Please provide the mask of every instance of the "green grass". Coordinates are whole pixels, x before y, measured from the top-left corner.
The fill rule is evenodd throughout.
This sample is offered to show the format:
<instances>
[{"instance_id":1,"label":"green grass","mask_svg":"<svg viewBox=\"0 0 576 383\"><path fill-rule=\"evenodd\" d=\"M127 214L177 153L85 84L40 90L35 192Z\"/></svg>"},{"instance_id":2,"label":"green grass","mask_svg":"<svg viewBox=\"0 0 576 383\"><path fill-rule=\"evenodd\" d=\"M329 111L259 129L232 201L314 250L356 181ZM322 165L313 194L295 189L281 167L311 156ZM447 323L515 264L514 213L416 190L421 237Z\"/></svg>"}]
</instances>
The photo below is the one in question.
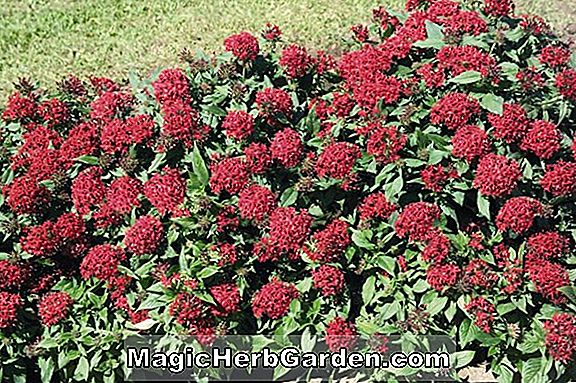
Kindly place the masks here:
<instances>
[{"instance_id":1,"label":"green grass","mask_svg":"<svg viewBox=\"0 0 576 383\"><path fill-rule=\"evenodd\" d=\"M367 20L373 7L382 4L398 8L404 0L168 0L0 0L0 97L4 98L11 89L11 83L24 75L49 86L70 72L80 76L93 75L104 75L117 78L125 76L130 69L145 71L158 66L175 65L178 53L183 47L219 50L223 39L230 34L243 30L258 32L267 21L280 25L287 40L298 42L310 47L329 49L339 43L339 39L347 33L349 26ZM551 4L545 0L522 0L530 10L538 9L540 4ZM544 5L548 14L554 15L553 5ZM556 12L555 17L558 21L563 17L562 12Z\"/></svg>"}]
</instances>

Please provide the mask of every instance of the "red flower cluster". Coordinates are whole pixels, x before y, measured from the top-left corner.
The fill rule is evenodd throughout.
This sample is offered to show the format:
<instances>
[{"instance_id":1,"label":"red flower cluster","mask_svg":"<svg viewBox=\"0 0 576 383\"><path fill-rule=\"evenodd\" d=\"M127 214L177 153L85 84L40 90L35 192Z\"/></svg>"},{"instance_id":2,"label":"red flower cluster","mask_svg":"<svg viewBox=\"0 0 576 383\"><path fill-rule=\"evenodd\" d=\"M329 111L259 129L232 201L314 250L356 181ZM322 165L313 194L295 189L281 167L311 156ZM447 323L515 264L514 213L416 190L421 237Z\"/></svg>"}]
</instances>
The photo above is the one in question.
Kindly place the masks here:
<instances>
[{"instance_id":1,"label":"red flower cluster","mask_svg":"<svg viewBox=\"0 0 576 383\"><path fill-rule=\"evenodd\" d=\"M381 219L385 220L389 218L392 213L396 211L396 206L388 201L383 193L377 193L371 194L365 198L359 206L358 209L360 216L361 221L367 221L375 219Z\"/></svg>"},{"instance_id":2,"label":"red flower cluster","mask_svg":"<svg viewBox=\"0 0 576 383\"><path fill-rule=\"evenodd\" d=\"M144 185L143 191L145 196L158 211L162 216L168 212L176 213L184 201L186 190L186 182L182 177L178 169L164 168L161 174L154 174Z\"/></svg>"},{"instance_id":3,"label":"red flower cluster","mask_svg":"<svg viewBox=\"0 0 576 383\"><path fill-rule=\"evenodd\" d=\"M256 185L251 185L243 190L239 195L238 206L242 218L252 220L258 223L263 221L276 207L276 196L270 189L264 186Z\"/></svg>"},{"instance_id":4,"label":"red flower cluster","mask_svg":"<svg viewBox=\"0 0 576 383\"><path fill-rule=\"evenodd\" d=\"M209 289L211 295L214 299L216 305L211 308L212 314L217 317L224 317L237 312L240 310L240 305L241 297L237 285L234 283L226 283L214 286Z\"/></svg>"},{"instance_id":5,"label":"red flower cluster","mask_svg":"<svg viewBox=\"0 0 576 383\"><path fill-rule=\"evenodd\" d=\"M475 325L479 327L483 331L486 333L490 333L492 329L492 325L495 320L495 315L496 311L494 305L482 297L476 297L471 300L464 308L475 317Z\"/></svg>"},{"instance_id":6,"label":"red flower cluster","mask_svg":"<svg viewBox=\"0 0 576 383\"><path fill-rule=\"evenodd\" d=\"M430 121L434 124L444 124L447 128L455 130L469 123L480 111L480 104L474 99L470 98L467 94L461 93L449 93L449 94L440 99L432 108L430 112Z\"/></svg>"},{"instance_id":7,"label":"red flower cluster","mask_svg":"<svg viewBox=\"0 0 576 383\"><path fill-rule=\"evenodd\" d=\"M419 173L424 183L425 188L434 192L441 192L443 189L445 184L450 178L454 176L453 172L446 170L442 165L438 164L439 165L429 165Z\"/></svg>"},{"instance_id":8,"label":"red flower cluster","mask_svg":"<svg viewBox=\"0 0 576 383\"><path fill-rule=\"evenodd\" d=\"M570 243L568 238L556 232L549 231L535 234L529 237L527 243L529 249L532 257L539 259L551 260L560 258L570 251Z\"/></svg>"},{"instance_id":9,"label":"red flower cluster","mask_svg":"<svg viewBox=\"0 0 576 383\"><path fill-rule=\"evenodd\" d=\"M295 78L303 77L314 63L313 57L309 56L305 48L291 43L289 46L283 49L279 60L279 64L284 70L288 77Z\"/></svg>"},{"instance_id":10,"label":"red flower cluster","mask_svg":"<svg viewBox=\"0 0 576 383\"><path fill-rule=\"evenodd\" d=\"M277 319L283 317L288 313L291 302L299 297L298 291L294 285L289 283L283 282L277 279L274 279L262 287L254 296L252 303L252 309L255 317L260 318L265 315L271 319Z\"/></svg>"},{"instance_id":11,"label":"red flower cluster","mask_svg":"<svg viewBox=\"0 0 576 383\"><path fill-rule=\"evenodd\" d=\"M287 168L295 167L301 161L303 150L302 138L298 132L289 128L285 128L275 134L270 146L270 151L273 159L279 162L283 166Z\"/></svg>"},{"instance_id":12,"label":"red flower cluster","mask_svg":"<svg viewBox=\"0 0 576 383\"><path fill-rule=\"evenodd\" d=\"M440 49L436 56L439 68L448 71L452 76L456 76L468 71L477 71L484 77L493 77L496 72L496 61L492 56L476 47L470 45L460 46L453 46L447 45Z\"/></svg>"},{"instance_id":13,"label":"red flower cluster","mask_svg":"<svg viewBox=\"0 0 576 383\"><path fill-rule=\"evenodd\" d=\"M7 290L11 291L18 290L23 286L30 276L30 272L29 268L24 265L12 262L8 260L0 260L0 290Z\"/></svg>"},{"instance_id":14,"label":"red flower cluster","mask_svg":"<svg viewBox=\"0 0 576 383\"><path fill-rule=\"evenodd\" d=\"M142 185L140 181L128 176L118 178L114 179L107 189L106 194L106 205L114 211L120 214L127 214L133 209L131 208L141 206L138 198L142 190Z\"/></svg>"},{"instance_id":15,"label":"red flower cluster","mask_svg":"<svg viewBox=\"0 0 576 383\"><path fill-rule=\"evenodd\" d=\"M278 116L283 116L291 119L293 106L292 100L287 92L281 89L273 88L266 88L256 94L256 99L255 101L258 107L261 116L265 117L269 124L274 125Z\"/></svg>"},{"instance_id":16,"label":"red flower cluster","mask_svg":"<svg viewBox=\"0 0 576 383\"><path fill-rule=\"evenodd\" d=\"M565 97L572 100L576 100L576 70L572 69L566 69L556 75L556 80L555 84L560 94Z\"/></svg>"},{"instance_id":17,"label":"red flower cluster","mask_svg":"<svg viewBox=\"0 0 576 383\"><path fill-rule=\"evenodd\" d=\"M516 187L517 183L521 176L521 173L517 162L504 156L493 154L489 154L480 159L473 184L474 187L479 189L480 193L486 196L499 197L503 197L511 193Z\"/></svg>"},{"instance_id":18,"label":"red flower cluster","mask_svg":"<svg viewBox=\"0 0 576 383\"><path fill-rule=\"evenodd\" d=\"M247 32L242 32L236 35L232 35L225 39L224 42L225 49L233 54L238 60L247 62L255 60L259 52L259 44L257 39L251 34Z\"/></svg>"},{"instance_id":19,"label":"red flower cluster","mask_svg":"<svg viewBox=\"0 0 576 383\"><path fill-rule=\"evenodd\" d=\"M313 260L324 263L336 261L345 251L350 244L350 236L348 232L349 228L349 224L341 219L336 219L328 224L324 229L315 233L312 237L314 244L315 251L308 255Z\"/></svg>"},{"instance_id":20,"label":"red flower cluster","mask_svg":"<svg viewBox=\"0 0 576 383\"><path fill-rule=\"evenodd\" d=\"M222 124L222 126L225 131L227 136L234 138L238 140L244 140L252 134L254 130L254 118L248 113L244 111L238 110L240 111L229 111Z\"/></svg>"},{"instance_id":21,"label":"red flower cluster","mask_svg":"<svg viewBox=\"0 0 576 383\"><path fill-rule=\"evenodd\" d=\"M465 125L458 129L452 139L452 153L455 157L464 159L469 162L470 162L476 158L482 157L490 152L491 148L491 142L486 132L478 126L472 125Z\"/></svg>"},{"instance_id":22,"label":"red flower cluster","mask_svg":"<svg viewBox=\"0 0 576 383\"><path fill-rule=\"evenodd\" d=\"M503 115L491 114L487 117L494 130L492 135L496 138L501 139L508 143L519 141L529 129L529 122L524 109L520 104L512 104L506 103L503 107Z\"/></svg>"},{"instance_id":23,"label":"red flower cluster","mask_svg":"<svg viewBox=\"0 0 576 383\"><path fill-rule=\"evenodd\" d=\"M22 299L20 295L8 292L0 292L0 330L12 326L16 322L17 312L21 307L23 303Z\"/></svg>"},{"instance_id":24,"label":"red flower cluster","mask_svg":"<svg viewBox=\"0 0 576 383\"><path fill-rule=\"evenodd\" d=\"M361 157L360 149L356 145L346 142L338 142L332 144L325 148L318 158L316 165L316 171L319 177L329 177L337 179L345 179L349 177L357 159Z\"/></svg>"},{"instance_id":25,"label":"red flower cluster","mask_svg":"<svg viewBox=\"0 0 576 383\"><path fill-rule=\"evenodd\" d=\"M48 327L53 326L68 316L70 307L74 302L67 292L53 292L44 296L38 304L38 312L43 324Z\"/></svg>"},{"instance_id":26,"label":"red flower cluster","mask_svg":"<svg viewBox=\"0 0 576 383\"><path fill-rule=\"evenodd\" d=\"M341 317L336 317L327 324L326 331L325 341L330 351L335 352L339 352L342 348L350 350L355 346L358 340L358 333L353 323L347 321Z\"/></svg>"},{"instance_id":27,"label":"red flower cluster","mask_svg":"<svg viewBox=\"0 0 576 383\"><path fill-rule=\"evenodd\" d=\"M89 279L91 276L101 280L106 280L115 275L117 272L119 263L126 259L124 251L119 247L107 244L97 245L91 249L82 261L80 268L80 273L84 279Z\"/></svg>"},{"instance_id":28,"label":"red flower cluster","mask_svg":"<svg viewBox=\"0 0 576 383\"><path fill-rule=\"evenodd\" d=\"M576 163L562 161L558 161L557 163L549 165L546 170L545 173L540 182L541 185L544 190L550 193L554 196L565 196L573 194L576 192Z\"/></svg>"},{"instance_id":29,"label":"red flower cluster","mask_svg":"<svg viewBox=\"0 0 576 383\"><path fill-rule=\"evenodd\" d=\"M538 58L540 63L545 64L553 68L558 67L564 66L570 61L571 55L571 51L565 47L557 46L547 46L542 49Z\"/></svg>"},{"instance_id":30,"label":"red flower cluster","mask_svg":"<svg viewBox=\"0 0 576 383\"><path fill-rule=\"evenodd\" d=\"M499 231L505 231L509 229L517 234L522 234L529 230L532 227L535 217L541 213L543 208L541 204L538 200L528 197L514 197L505 202L505 203L500 210L496 218L496 225Z\"/></svg>"},{"instance_id":31,"label":"red flower cluster","mask_svg":"<svg viewBox=\"0 0 576 383\"><path fill-rule=\"evenodd\" d=\"M408 236L410 241L424 241L428 239L433 228L434 222L440 218L441 212L437 205L426 202L415 202L404 207L395 224L395 230L397 235L402 238Z\"/></svg>"},{"instance_id":32,"label":"red flower cluster","mask_svg":"<svg viewBox=\"0 0 576 383\"><path fill-rule=\"evenodd\" d=\"M219 194L225 191L231 194L236 194L242 190L249 182L249 174L245 162L240 158L235 157L231 158L225 158L211 166L210 187L214 193Z\"/></svg>"},{"instance_id":33,"label":"red flower cluster","mask_svg":"<svg viewBox=\"0 0 576 383\"><path fill-rule=\"evenodd\" d=\"M464 271L465 278L471 285L479 287L485 289L489 289L494 286L498 279L498 277L493 271L489 264L485 261L481 259L474 259L469 262Z\"/></svg>"},{"instance_id":34,"label":"red flower cluster","mask_svg":"<svg viewBox=\"0 0 576 383\"><path fill-rule=\"evenodd\" d=\"M368 154L374 155L379 162L384 163L392 163L400 158L399 152L403 149L408 138L398 130L396 126L383 126L379 123L376 123L370 127L370 134L367 142L367 146L366 150Z\"/></svg>"},{"instance_id":35,"label":"red flower cluster","mask_svg":"<svg viewBox=\"0 0 576 383\"><path fill-rule=\"evenodd\" d=\"M489 15L494 17L507 16L511 14L514 10L514 3L510 0L484 0L484 12Z\"/></svg>"},{"instance_id":36,"label":"red flower cluster","mask_svg":"<svg viewBox=\"0 0 576 383\"><path fill-rule=\"evenodd\" d=\"M524 137L520 145L521 150L529 151L533 153L538 157L544 159L549 159L561 149L561 138L562 140L561 132L557 129L555 125L547 121L540 120L532 123L531 128Z\"/></svg>"},{"instance_id":37,"label":"red flower cluster","mask_svg":"<svg viewBox=\"0 0 576 383\"><path fill-rule=\"evenodd\" d=\"M154 217L147 215L139 218L132 227L129 228L125 235L124 242L128 250L137 255L151 254L155 253L163 239L164 235L164 230L161 221Z\"/></svg>"},{"instance_id":38,"label":"red flower cluster","mask_svg":"<svg viewBox=\"0 0 576 383\"><path fill-rule=\"evenodd\" d=\"M312 271L313 286L317 289L319 289L324 296L333 296L338 295L345 289L345 284L344 273L339 269L333 266L325 265L321 265L320 267Z\"/></svg>"},{"instance_id":39,"label":"red flower cluster","mask_svg":"<svg viewBox=\"0 0 576 383\"><path fill-rule=\"evenodd\" d=\"M550 320L544 321L544 328L546 332L545 342L548 352L554 359L563 363L567 363L573 360L576 350L576 318L573 314L565 313L555 313Z\"/></svg>"},{"instance_id":40,"label":"red flower cluster","mask_svg":"<svg viewBox=\"0 0 576 383\"><path fill-rule=\"evenodd\" d=\"M555 304L561 304L566 302L566 296L558 289L562 287L570 286L570 278L567 270L562 265L538 258L529 258L526 262L526 269L531 281L532 281L537 292L541 294Z\"/></svg>"}]
</instances>

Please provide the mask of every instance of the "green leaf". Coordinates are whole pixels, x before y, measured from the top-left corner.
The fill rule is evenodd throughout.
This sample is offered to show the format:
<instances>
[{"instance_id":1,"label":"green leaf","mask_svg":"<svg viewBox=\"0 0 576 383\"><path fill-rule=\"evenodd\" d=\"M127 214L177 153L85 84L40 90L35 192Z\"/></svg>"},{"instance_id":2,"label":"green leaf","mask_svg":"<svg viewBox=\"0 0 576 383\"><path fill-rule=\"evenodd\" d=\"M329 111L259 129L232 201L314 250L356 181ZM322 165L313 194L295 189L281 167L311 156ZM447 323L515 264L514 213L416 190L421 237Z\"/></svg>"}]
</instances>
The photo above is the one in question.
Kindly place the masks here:
<instances>
[{"instance_id":1,"label":"green leaf","mask_svg":"<svg viewBox=\"0 0 576 383\"><path fill-rule=\"evenodd\" d=\"M38 360L38 364L40 368L41 381L44 383L50 383L54 370L54 362L51 358L47 358L41 357Z\"/></svg>"},{"instance_id":2,"label":"green leaf","mask_svg":"<svg viewBox=\"0 0 576 383\"><path fill-rule=\"evenodd\" d=\"M388 303L383 306L382 307L381 312L380 319L384 321L389 319L396 315L400 310L401 308L400 303L397 301L393 301L395 302Z\"/></svg>"},{"instance_id":3,"label":"green leaf","mask_svg":"<svg viewBox=\"0 0 576 383\"><path fill-rule=\"evenodd\" d=\"M164 152L162 153L157 153L154 160L150 166L148 170L148 173L152 173L156 171L160 166L163 162L166 156L166 153Z\"/></svg>"},{"instance_id":4,"label":"green leaf","mask_svg":"<svg viewBox=\"0 0 576 383\"><path fill-rule=\"evenodd\" d=\"M576 288L575 288L572 286L566 286L558 288L559 291L566 295L569 299L571 301L576 304Z\"/></svg>"},{"instance_id":5,"label":"green leaf","mask_svg":"<svg viewBox=\"0 0 576 383\"><path fill-rule=\"evenodd\" d=\"M79 360L76 368L74 372L74 379L81 381L86 381L88 378L90 370L88 359L84 356L82 356Z\"/></svg>"},{"instance_id":6,"label":"green leaf","mask_svg":"<svg viewBox=\"0 0 576 383\"><path fill-rule=\"evenodd\" d=\"M502 97L491 94L486 94L480 99L480 103L482 107L491 112L495 114L501 115L503 112L503 108L504 100Z\"/></svg>"},{"instance_id":7,"label":"green leaf","mask_svg":"<svg viewBox=\"0 0 576 383\"><path fill-rule=\"evenodd\" d=\"M287 207L295 203L298 197L298 191L293 188L287 188L282 194L280 198L280 206L285 207Z\"/></svg>"},{"instance_id":8,"label":"green leaf","mask_svg":"<svg viewBox=\"0 0 576 383\"><path fill-rule=\"evenodd\" d=\"M542 358L532 358L522 363L521 374L522 378L522 382L529 383L534 383L540 380L538 376L542 365Z\"/></svg>"},{"instance_id":9,"label":"green leaf","mask_svg":"<svg viewBox=\"0 0 576 383\"><path fill-rule=\"evenodd\" d=\"M375 292L375 284L376 280L375 276L371 275L373 276L368 277L363 286L362 295L364 305L369 305L371 302L374 296Z\"/></svg>"},{"instance_id":10,"label":"green leaf","mask_svg":"<svg viewBox=\"0 0 576 383\"><path fill-rule=\"evenodd\" d=\"M469 84L481 81L482 80L482 76L480 72L474 71L466 71L455 77L450 80L449 82L459 84Z\"/></svg>"},{"instance_id":11,"label":"green leaf","mask_svg":"<svg viewBox=\"0 0 576 383\"><path fill-rule=\"evenodd\" d=\"M391 275L395 274L396 261L393 257L381 255L377 258L376 263L379 267L383 269Z\"/></svg>"},{"instance_id":12,"label":"green leaf","mask_svg":"<svg viewBox=\"0 0 576 383\"><path fill-rule=\"evenodd\" d=\"M463 350L465 351L461 351L455 352L450 355L451 361L451 367L456 369L459 368L466 366L471 362L474 357L475 353L475 351L469 350Z\"/></svg>"},{"instance_id":13,"label":"green leaf","mask_svg":"<svg viewBox=\"0 0 576 383\"><path fill-rule=\"evenodd\" d=\"M99 164L99 160L98 157L88 155L84 155L77 158L76 157L76 161L87 164L92 165L97 165Z\"/></svg>"},{"instance_id":14,"label":"green leaf","mask_svg":"<svg viewBox=\"0 0 576 383\"><path fill-rule=\"evenodd\" d=\"M192 157L192 164L194 173L202 185L207 185L209 180L209 173L203 158L196 144L194 146Z\"/></svg>"},{"instance_id":15,"label":"green leaf","mask_svg":"<svg viewBox=\"0 0 576 383\"><path fill-rule=\"evenodd\" d=\"M435 299L428 305L427 310L429 312L430 316L433 316L442 311L448 302L448 298L446 297L439 297Z\"/></svg>"},{"instance_id":16,"label":"green leaf","mask_svg":"<svg viewBox=\"0 0 576 383\"><path fill-rule=\"evenodd\" d=\"M489 219L490 219L490 203L488 199L482 196L480 192L478 192L477 197L477 204L480 214L485 217Z\"/></svg>"},{"instance_id":17,"label":"green leaf","mask_svg":"<svg viewBox=\"0 0 576 383\"><path fill-rule=\"evenodd\" d=\"M427 34L428 39L441 40L444 38L444 34L441 26L426 19L425 23Z\"/></svg>"},{"instance_id":18,"label":"green leaf","mask_svg":"<svg viewBox=\"0 0 576 383\"><path fill-rule=\"evenodd\" d=\"M361 248L368 249L373 249L375 246L370 241L372 237L372 231L368 230L364 230L360 231L358 230L354 230L352 234L352 240L355 245Z\"/></svg>"}]
</instances>

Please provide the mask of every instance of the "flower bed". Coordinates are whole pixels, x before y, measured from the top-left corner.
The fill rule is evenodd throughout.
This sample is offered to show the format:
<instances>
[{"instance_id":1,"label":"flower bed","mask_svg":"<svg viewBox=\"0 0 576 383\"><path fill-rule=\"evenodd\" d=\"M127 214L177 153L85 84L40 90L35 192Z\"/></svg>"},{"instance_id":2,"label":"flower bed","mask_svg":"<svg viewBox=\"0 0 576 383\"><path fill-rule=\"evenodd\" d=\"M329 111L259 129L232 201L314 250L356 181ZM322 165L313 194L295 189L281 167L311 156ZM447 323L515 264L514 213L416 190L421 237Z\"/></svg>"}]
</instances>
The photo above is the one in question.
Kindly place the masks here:
<instances>
[{"instance_id":1,"label":"flower bed","mask_svg":"<svg viewBox=\"0 0 576 383\"><path fill-rule=\"evenodd\" d=\"M486 361L500 381L559 381L575 376L574 361L576 346L575 236L576 146L572 144L576 97L575 59L538 16L515 16L509 0L486 0L478 10L447 0L430 1L408 0L405 14L374 9L372 24L352 27L355 40L340 58L282 42L279 28L269 24L258 39L246 31L224 40L226 53L211 57L183 52L184 69L165 69L145 80L132 75L126 85L97 77L85 82L69 75L53 95L21 80L2 113L2 192L0 218L4 240L0 247L0 328L3 377L16 381L122 381L121 341L131 333L192 334L205 345L221 334L318 334L331 347L341 346L333 335L448 335L457 341L456 369Z\"/></svg>"}]
</instances>

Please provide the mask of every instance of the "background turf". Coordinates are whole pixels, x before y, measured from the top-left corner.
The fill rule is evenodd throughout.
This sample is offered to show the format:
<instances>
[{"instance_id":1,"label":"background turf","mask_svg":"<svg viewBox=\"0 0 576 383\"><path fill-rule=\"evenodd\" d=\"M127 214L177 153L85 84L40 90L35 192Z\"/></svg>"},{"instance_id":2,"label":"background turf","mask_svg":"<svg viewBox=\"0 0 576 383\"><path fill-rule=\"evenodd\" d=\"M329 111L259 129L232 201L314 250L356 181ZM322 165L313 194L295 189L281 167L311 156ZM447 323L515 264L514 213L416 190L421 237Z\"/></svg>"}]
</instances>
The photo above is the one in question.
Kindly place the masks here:
<instances>
[{"instance_id":1,"label":"background turf","mask_svg":"<svg viewBox=\"0 0 576 383\"><path fill-rule=\"evenodd\" d=\"M244 30L256 32L268 21L280 25L286 38L310 47L328 49L337 46L341 37L347 34L349 26L369 19L371 9L379 5L398 8L404 4L402 0L101 0L0 0L0 104L12 88L11 83L23 75L50 86L70 72L83 77L90 74L123 77L130 68L141 71L176 63L178 53L183 47L219 50L223 39L230 34ZM576 0L517 0L521 11L537 12L547 17L559 31L565 30L571 22L575 22Z\"/></svg>"}]
</instances>

